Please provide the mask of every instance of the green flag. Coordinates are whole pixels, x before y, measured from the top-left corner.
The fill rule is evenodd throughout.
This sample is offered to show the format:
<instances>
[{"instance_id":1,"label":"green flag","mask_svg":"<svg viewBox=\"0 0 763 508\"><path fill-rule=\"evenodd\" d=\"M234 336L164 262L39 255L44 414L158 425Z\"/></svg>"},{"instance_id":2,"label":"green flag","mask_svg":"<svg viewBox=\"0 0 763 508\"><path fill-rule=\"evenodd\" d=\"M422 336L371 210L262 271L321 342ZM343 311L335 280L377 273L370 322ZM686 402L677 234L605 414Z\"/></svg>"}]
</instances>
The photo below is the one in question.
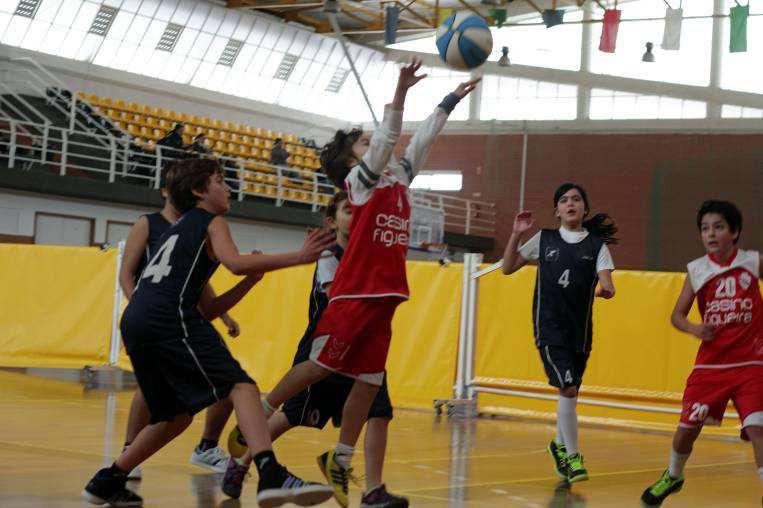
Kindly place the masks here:
<instances>
[{"instance_id":1,"label":"green flag","mask_svg":"<svg viewBox=\"0 0 763 508\"><path fill-rule=\"evenodd\" d=\"M497 28L501 28L507 19L507 9L490 9L489 12L490 17L495 21Z\"/></svg>"},{"instance_id":2,"label":"green flag","mask_svg":"<svg viewBox=\"0 0 763 508\"><path fill-rule=\"evenodd\" d=\"M747 52L747 21L749 14L749 5L738 5L730 9L730 52Z\"/></svg>"}]
</instances>

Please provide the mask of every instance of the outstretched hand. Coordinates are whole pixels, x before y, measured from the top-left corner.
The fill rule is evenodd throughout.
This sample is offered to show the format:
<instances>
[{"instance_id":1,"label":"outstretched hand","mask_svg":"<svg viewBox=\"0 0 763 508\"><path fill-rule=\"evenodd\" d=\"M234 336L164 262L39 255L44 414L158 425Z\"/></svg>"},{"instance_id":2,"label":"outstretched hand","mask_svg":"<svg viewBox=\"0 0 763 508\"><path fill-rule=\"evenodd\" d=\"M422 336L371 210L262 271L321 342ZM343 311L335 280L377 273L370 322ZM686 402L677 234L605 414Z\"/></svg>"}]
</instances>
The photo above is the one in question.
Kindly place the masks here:
<instances>
[{"instance_id":1,"label":"outstretched hand","mask_svg":"<svg viewBox=\"0 0 763 508\"><path fill-rule=\"evenodd\" d=\"M522 211L516 215L513 226L513 232L519 234L525 233L527 231L534 225L534 219L531 211Z\"/></svg>"},{"instance_id":2,"label":"outstretched hand","mask_svg":"<svg viewBox=\"0 0 763 508\"><path fill-rule=\"evenodd\" d=\"M415 57L412 58L410 63L401 68L400 71L398 83L398 87L405 89L412 87L427 76L427 74L416 75L422 64L422 60Z\"/></svg>"},{"instance_id":3,"label":"outstretched hand","mask_svg":"<svg viewBox=\"0 0 763 508\"><path fill-rule=\"evenodd\" d=\"M481 76L475 78L465 82L460 83L454 91L453 93L462 99L472 91L476 88L477 85L481 82L482 78Z\"/></svg>"}]
</instances>

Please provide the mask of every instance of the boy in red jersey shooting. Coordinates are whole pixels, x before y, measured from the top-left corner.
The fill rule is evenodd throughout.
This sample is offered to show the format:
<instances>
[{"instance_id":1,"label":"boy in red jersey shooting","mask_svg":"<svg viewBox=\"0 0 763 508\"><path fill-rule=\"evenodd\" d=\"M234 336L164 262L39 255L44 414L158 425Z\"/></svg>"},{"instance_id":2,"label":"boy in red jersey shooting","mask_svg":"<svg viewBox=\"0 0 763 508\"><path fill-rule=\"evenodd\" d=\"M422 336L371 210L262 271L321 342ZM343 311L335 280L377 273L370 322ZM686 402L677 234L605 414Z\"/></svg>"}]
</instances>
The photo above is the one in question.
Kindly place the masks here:
<instances>
[{"instance_id":1,"label":"boy in red jersey shooting","mask_svg":"<svg viewBox=\"0 0 763 508\"><path fill-rule=\"evenodd\" d=\"M707 254L689 263L687 277L671 317L672 324L678 329L691 334L701 340L694 367L687 381L679 426L674 436L669 465L659 480L644 491L641 501L650 506L660 505L667 496L680 490L684 484L683 468L704 425L720 425L729 400L733 400L742 424L742 438L752 442L759 474L763 481L763 305L759 285L761 258L760 252L742 250L737 246L742 229L742 215L734 204L726 201L709 200L703 203L697 215L697 223ZM703 323L692 323L686 318L696 297Z\"/></svg>"},{"instance_id":2,"label":"boy in red jersey shooting","mask_svg":"<svg viewBox=\"0 0 763 508\"><path fill-rule=\"evenodd\" d=\"M426 76L417 74L422 62L415 60L401 69L393 102L386 106L382 123L371 137L356 129L349 132L339 131L321 153L322 168L335 185L347 191L352 212L348 244L329 291L329 304L315 328L310 359L294 366L262 403L267 416L271 415L288 399L334 372L353 378L354 384L343 408L341 431L336 449L326 452L318 458L319 466L334 488L336 499L343 508L348 505L348 484L354 447L384 378L386 360L391 338L391 323L396 307L409 296L405 265L409 236L410 207L408 188L426 159L430 149L452 110L479 83L479 78L461 84L441 102L419 128L399 161L392 156L401 132L403 108L408 90ZM364 498L360 506L371 506Z\"/></svg>"}]
</instances>

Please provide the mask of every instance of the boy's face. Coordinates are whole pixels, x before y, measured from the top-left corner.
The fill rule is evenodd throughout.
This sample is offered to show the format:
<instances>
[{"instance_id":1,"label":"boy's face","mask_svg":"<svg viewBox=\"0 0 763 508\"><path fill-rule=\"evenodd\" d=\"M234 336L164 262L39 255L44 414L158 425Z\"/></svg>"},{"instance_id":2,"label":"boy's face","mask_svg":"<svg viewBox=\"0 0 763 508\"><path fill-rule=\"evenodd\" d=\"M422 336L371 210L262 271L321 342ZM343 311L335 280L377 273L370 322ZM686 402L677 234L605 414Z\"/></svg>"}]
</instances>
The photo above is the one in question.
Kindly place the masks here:
<instances>
[{"instance_id":1,"label":"boy's face","mask_svg":"<svg viewBox=\"0 0 763 508\"><path fill-rule=\"evenodd\" d=\"M368 150L371 136L370 133L363 133L356 141L352 146L353 159L350 160L351 167L353 167L359 163L359 162Z\"/></svg>"},{"instance_id":2,"label":"boy's face","mask_svg":"<svg viewBox=\"0 0 763 508\"><path fill-rule=\"evenodd\" d=\"M704 247L709 254L721 254L730 252L734 247L734 241L739 237L739 232L732 232L729 225L723 216L717 213L707 213L702 217L700 227L701 236Z\"/></svg>"},{"instance_id":3,"label":"boy's face","mask_svg":"<svg viewBox=\"0 0 763 508\"><path fill-rule=\"evenodd\" d=\"M349 235L349 229L352 217L352 210L348 200L343 200L338 203L335 217L326 217L326 224L332 229L336 231L339 236L348 237Z\"/></svg>"},{"instance_id":4,"label":"boy's face","mask_svg":"<svg viewBox=\"0 0 763 508\"><path fill-rule=\"evenodd\" d=\"M573 188L561 196L557 204L555 214L561 221L565 225L579 225L583 220L586 214L585 203L581 194L578 189Z\"/></svg>"},{"instance_id":5,"label":"boy's face","mask_svg":"<svg viewBox=\"0 0 763 508\"><path fill-rule=\"evenodd\" d=\"M206 208L212 213L219 215L227 213L230 207L229 199L230 189L225 182L221 173L217 172L209 177L206 190L198 194L202 201L207 205Z\"/></svg>"}]
</instances>

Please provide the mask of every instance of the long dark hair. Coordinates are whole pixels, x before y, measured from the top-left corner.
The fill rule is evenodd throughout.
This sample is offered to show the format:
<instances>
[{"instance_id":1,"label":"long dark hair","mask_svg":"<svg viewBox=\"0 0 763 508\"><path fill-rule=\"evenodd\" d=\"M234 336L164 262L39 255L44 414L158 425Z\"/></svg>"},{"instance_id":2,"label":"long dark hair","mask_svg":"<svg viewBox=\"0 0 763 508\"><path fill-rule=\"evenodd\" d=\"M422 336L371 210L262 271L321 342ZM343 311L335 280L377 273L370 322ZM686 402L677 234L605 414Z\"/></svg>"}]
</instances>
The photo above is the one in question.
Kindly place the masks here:
<instances>
[{"instance_id":1,"label":"long dark hair","mask_svg":"<svg viewBox=\"0 0 763 508\"><path fill-rule=\"evenodd\" d=\"M354 128L348 132L343 130L336 131L334 138L325 145L321 151L320 155L321 169L326 174L336 187L343 188L345 178L350 171L349 160L353 157L352 146L359 139L363 133L362 129L358 128Z\"/></svg>"},{"instance_id":2,"label":"long dark hair","mask_svg":"<svg viewBox=\"0 0 763 508\"><path fill-rule=\"evenodd\" d=\"M606 213L598 213L583 221L582 226L592 234L601 238L605 244L616 244L620 241L614 236L618 230L617 224L613 218ZM586 191L581 185L573 183L564 183L557 188L554 194L553 206L556 208L562 196L571 190L575 189L579 192L583 200L585 207L585 217L590 213L590 207L588 197Z\"/></svg>"}]
</instances>

